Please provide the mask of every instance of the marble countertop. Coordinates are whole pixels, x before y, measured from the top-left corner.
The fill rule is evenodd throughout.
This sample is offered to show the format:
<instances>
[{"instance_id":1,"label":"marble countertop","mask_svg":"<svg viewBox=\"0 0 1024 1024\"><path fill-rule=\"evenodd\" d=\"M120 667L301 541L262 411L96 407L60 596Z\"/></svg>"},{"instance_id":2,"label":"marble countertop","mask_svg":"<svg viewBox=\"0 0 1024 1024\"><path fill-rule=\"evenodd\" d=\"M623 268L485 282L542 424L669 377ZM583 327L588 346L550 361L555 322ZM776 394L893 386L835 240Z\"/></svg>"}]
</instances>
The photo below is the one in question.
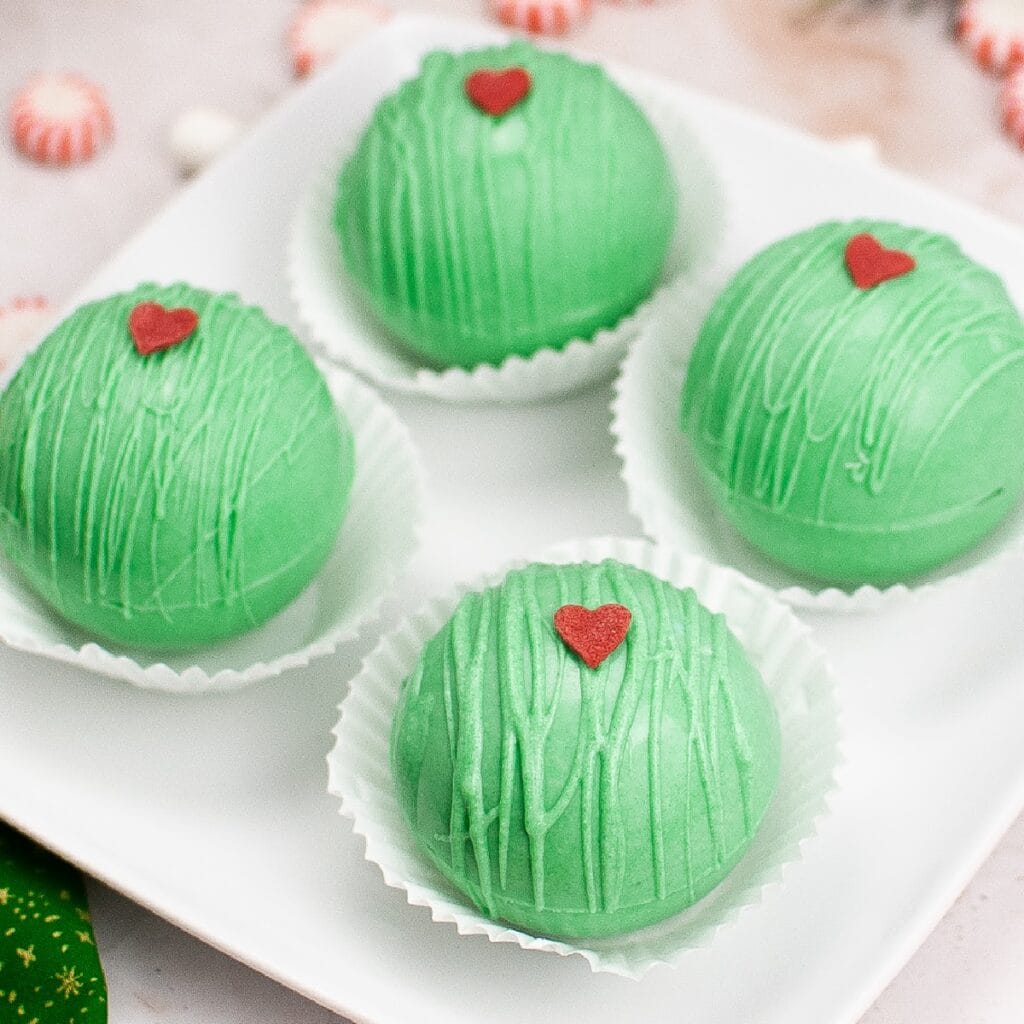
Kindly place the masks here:
<instances>
[{"instance_id":1,"label":"marble countertop","mask_svg":"<svg viewBox=\"0 0 1024 1024\"><path fill-rule=\"evenodd\" d=\"M0 96L5 104L28 74L43 68L74 68L104 84L116 116L118 138L100 159L69 171L45 170L17 157L8 144L0 148L0 306L19 295L42 294L58 305L183 185L166 148L169 125L181 111L202 103L252 124L293 86L283 37L295 4L289 0L134 0L131 5L70 0L8 0L0 6ZM666 0L653 6L623 6L597 0L595 16L572 37L572 44L741 102L828 138L869 137L883 160L1018 223L1024 222L1024 156L998 129L996 80L980 72L946 34L944 4L908 16L903 2L878 3L871 15L860 15L855 4L840 5L828 16L800 19L788 0ZM1017 821L940 925L869 1012L862 1024L1020 1024L1024 1010L1024 817ZM97 883L91 886L94 918L109 983L111 1024L328 1024L340 1019L219 954ZM484 0L394 0L396 8L483 17Z\"/></svg>"}]
</instances>

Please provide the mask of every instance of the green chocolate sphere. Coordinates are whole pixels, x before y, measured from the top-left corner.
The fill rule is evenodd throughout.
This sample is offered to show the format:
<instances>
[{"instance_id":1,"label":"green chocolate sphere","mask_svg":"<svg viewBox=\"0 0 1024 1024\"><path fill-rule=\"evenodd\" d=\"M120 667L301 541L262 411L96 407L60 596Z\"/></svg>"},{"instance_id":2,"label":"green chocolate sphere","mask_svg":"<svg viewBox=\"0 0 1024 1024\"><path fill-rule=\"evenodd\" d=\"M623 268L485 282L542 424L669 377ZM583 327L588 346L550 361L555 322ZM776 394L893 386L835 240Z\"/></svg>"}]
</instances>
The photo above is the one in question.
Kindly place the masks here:
<instances>
[{"instance_id":1,"label":"green chocolate sphere","mask_svg":"<svg viewBox=\"0 0 1024 1024\"><path fill-rule=\"evenodd\" d=\"M1024 480L1024 327L999 278L967 257L949 237L891 222L826 223L777 242L753 258L730 282L703 325L691 359L683 393L682 420L708 484L729 519L749 542L787 567L831 583L885 585L918 575L968 550L997 525L1021 497ZM888 249L911 254L915 269L866 289L856 286L843 258L850 238L867 232Z\"/></svg>"},{"instance_id":2,"label":"green chocolate sphere","mask_svg":"<svg viewBox=\"0 0 1024 1024\"><path fill-rule=\"evenodd\" d=\"M178 284L167 287L148 285L80 307L27 358L0 399L0 542L35 590L67 619L101 638L132 646L171 649L200 645L243 632L264 622L293 600L317 573L332 547L345 511L354 470L352 433L337 412L324 379L291 333L239 299ZM128 325L133 309L146 302L195 311L199 326L181 343L145 356L137 351Z\"/></svg>"},{"instance_id":3,"label":"green chocolate sphere","mask_svg":"<svg viewBox=\"0 0 1024 1024\"><path fill-rule=\"evenodd\" d=\"M339 179L334 219L345 267L381 321L413 351L437 366L497 364L513 353L526 356L543 347L560 348L573 338L589 338L628 314L654 289L666 256L676 217L676 194L672 171L656 132L640 109L600 68L520 43L459 55L439 51L426 56L421 73L381 102ZM528 94L512 108L496 116L479 109L467 96L467 78L481 69L526 68L532 81Z\"/></svg>"},{"instance_id":4,"label":"green chocolate sphere","mask_svg":"<svg viewBox=\"0 0 1024 1024\"><path fill-rule=\"evenodd\" d=\"M656 923L693 904L719 883L745 852L769 804L779 773L779 734L773 703L759 675L721 617L703 607L692 590L680 590L634 567L609 562L563 566L538 564L510 573L500 585L464 597L446 626L426 644L414 673L404 681L391 737L392 769L401 806L419 844L442 873L487 915L535 933L578 938L617 934ZM633 615L625 640L594 670L563 642L553 623L558 608L574 604L593 609L606 604L624 605Z\"/></svg>"}]
</instances>

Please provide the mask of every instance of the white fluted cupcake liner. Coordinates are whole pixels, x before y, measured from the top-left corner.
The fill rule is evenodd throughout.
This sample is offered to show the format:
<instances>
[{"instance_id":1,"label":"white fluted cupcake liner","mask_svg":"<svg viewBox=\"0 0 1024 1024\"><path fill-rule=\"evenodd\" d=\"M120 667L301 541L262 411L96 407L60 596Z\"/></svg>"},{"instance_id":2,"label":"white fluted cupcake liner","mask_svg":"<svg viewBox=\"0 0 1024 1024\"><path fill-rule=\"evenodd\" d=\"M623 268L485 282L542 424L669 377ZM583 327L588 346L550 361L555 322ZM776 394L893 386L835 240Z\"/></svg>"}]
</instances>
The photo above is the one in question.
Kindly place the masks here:
<instances>
[{"instance_id":1,"label":"white fluted cupcake liner","mask_svg":"<svg viewBox=\"0 0 1024 1024\"><path fill-rule=\"evenodd\" d=\"M377 319L344 270L338 239L333 227L333 208L338 177L346 159L354 150L363 126L352 127L340 148L339 157L318 174L300 204L293 223L288 253L288 272L293 303L313 345L330 359L342 362L377 384L399 391L455 402L524 403L566 394L611 378L656 295L710 260L724 238L727 203L722 176L688 124L671 89L627 76L617 76L618 82L639 103L655 127L668 153L678 187L679 217L661 279L653 295L613 328L600 331L591 339L574 339L560 350L544 348L528 357L511 356L496 366L482 364L472 369L455 367L439 370L427 366L392 335Z\"/></svg>"},{"instance_id":2,"label":"white fluted cupcake liner","mask_svg":"<svg viewBox=\"0 0 1024 1024\"><path fill-rule=\"evenodd\" d=\"M708 492L691 445L681 428L682 391L690 356L702 324L730 276L718 268L697 281L684 283L662 296L629 351L616 382L611 427L622 466L621 475L627 487L629 508L639 519L645 533L655 541L700 554L718 564L730 566L776 591L779 597L792 605L817 611L850 612L873 611L918 598L931 589L1024 551L1024 502L990 536L966 554L914 580L882 588L867 585L846 589L821 583L772 561L747 542L729 522Z\"/></svg>"},{"instance_id":3,"label":"white fluted cupcake liner","mask_svg":"<svg viewBox=\"0 0 1024 1024\"><path fill-rule=\"evenodd\" d=\"M124 648L108 649L60 617L31 591L15 568L4 559L0 565L0 640L8 646L149 689L181 694L234 690L305 665L357 637L362 626L374 618L390 586L404 568L417 546L421 516L422 472L405 426L375 392L346 371L320 362L337 408L346 416L354 432L356 468L348 508L336 544L322 570L306 590L275 618L254 631L196 652L184 652L154 664L151 653Z\"/></svg>"},{"instance_id":4,"label":"white fluted cupcake liner","mask_svg":"<svg viewBox=\"0 0 1024 1024\"><path fill-rule=\"evenodd\" d=\"M523 562L512 563L429 603L383 638L353 680L335 729L336 743L329 757L329 790L341 799L341 814L352 819L354 831L366 840L366 859L378 865L388 886L404 890L410 904L427 907L435 921L453 923L461 935L485 935L490 941L514 943L526 949L584 957L592 969L638 979L655 965L675 963L686 951L710 944L717 930L759 900L766 887L781 880L785 867L801 858L803 842L815 834L818 819L826 812L840 762L840 726L835 681L824 655L811 638L810 630L766 589L737 573L693 556L635 539L603 538L564 543L539 555L538 561L553 563L598 562L609 557L638 567L679 587L692 587L706 607L722 613L760 671L774 699L780 721L782 759L777 791L748 853L719 886L695 906L661 924L618 937L570 942L535 936L485 917L445 881L418 847L398 805L390 770L389 734L402 680L413 670L424 644L445 624L462 594L494 584Z\"/></svg>"}]
</instances>

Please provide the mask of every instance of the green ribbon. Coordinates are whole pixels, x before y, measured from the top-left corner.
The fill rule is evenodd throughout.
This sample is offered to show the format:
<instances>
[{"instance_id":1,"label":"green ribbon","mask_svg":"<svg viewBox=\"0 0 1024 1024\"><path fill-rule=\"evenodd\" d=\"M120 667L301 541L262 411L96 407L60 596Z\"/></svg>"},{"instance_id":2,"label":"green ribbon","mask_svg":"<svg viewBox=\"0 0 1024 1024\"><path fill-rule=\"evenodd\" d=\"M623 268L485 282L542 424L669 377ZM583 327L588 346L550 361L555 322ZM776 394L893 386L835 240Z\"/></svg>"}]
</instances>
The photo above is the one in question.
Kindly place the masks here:
<instances>
[{"instance_id":1,"label":"green ribbon","mask_svg":"<svg viewBox=\"0 0 1024 1024\"><path fill-rule=\"evenodd\" d=\"M16 1024L104 1024L107 1020L106 985L95 942L83 879L75 869L0 822L0 1021Z\"/></svg>"}]
</instances>

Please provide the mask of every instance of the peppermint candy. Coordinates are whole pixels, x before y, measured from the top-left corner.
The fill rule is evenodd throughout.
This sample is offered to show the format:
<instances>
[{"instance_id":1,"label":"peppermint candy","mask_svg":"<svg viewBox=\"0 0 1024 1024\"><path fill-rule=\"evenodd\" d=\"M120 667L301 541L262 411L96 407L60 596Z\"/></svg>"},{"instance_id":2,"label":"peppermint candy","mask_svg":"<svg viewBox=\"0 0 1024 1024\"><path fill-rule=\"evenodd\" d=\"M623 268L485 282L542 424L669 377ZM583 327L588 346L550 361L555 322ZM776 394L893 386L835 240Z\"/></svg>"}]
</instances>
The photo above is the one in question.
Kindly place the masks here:
<instances>
[{"instance_id":1,"label":"peppermint candy","mask_svg":"<svg viewBox=\"0 0 1024 1024\"><path fill-rule=\"evenodd\" d=\"M308 0L297 13L289 31L288 41L295 75L301 78L328 64L363 35L385 22L390 17L391 11L374 0Z\"/></svg>"},{"instance_id":2,"label":"peppermint candy","mask_svg":"<svg viewBox=\"0 0 1024 1024\"><path fill-rule=\"evenodd\" d=\"M87 160L113 138L113 121L103 93L99 87L75 73L39 74L28 81L14 100L10 115L10 128L14 143L23 154L43 164L65 166Z\"/></svg>"},{"instance_id":3,"label":"peppermint candy","mask_svg":"<svg viewBox=\"0 0 1024 1024\"><path fill-rule=\"evenodd\" d=\"M492 0L492 9L495 16L505 25L531 33L561 35L566 34L583 22L591 14L592 0Z\"/></svg>"},{"instance_id":4,"label":"peppermint candy","mask_svg":"<svg viewBox=\"0 0 1024 1024\"><path fill-rule=\"evenodd\" d=\"M1024 63L1024 5L1017 0L962 0L959 7L957 21L957 33L962 41L971 51L978 64L986 70L1004 72Z\"/></svg>"}]
</instances>

